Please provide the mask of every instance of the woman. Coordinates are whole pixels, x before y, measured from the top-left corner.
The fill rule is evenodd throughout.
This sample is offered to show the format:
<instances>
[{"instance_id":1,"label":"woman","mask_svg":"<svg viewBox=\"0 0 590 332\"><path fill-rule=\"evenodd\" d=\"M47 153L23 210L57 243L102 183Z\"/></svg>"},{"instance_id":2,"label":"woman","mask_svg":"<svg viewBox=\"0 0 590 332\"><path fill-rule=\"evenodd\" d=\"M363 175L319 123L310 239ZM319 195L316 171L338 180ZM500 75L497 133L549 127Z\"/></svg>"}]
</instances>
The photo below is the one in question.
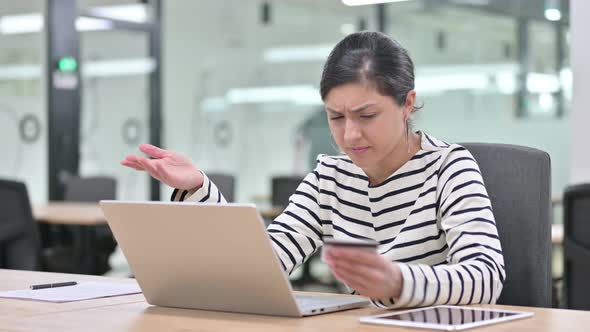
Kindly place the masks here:
<instances>
[{"instance_id":1,"label":"woman","mask_svg":"<svg viewBox=\"0 0 590 332\"><path fill-rule=\"evenodd\" d=\"M377 307L392 308L448 304L495 303L502 289L505 273L502 253L491 205L476 161L466 149L458 145L445 143L425 133L411 130L410 116L416 110L413 63L405 49L384 34L373 32L360 32L348 36L338 43L327 59L321 79L320 88L333 138L344 154L340 156L319 156L315 170L306 176L291 199L287 209L267 228L274 247L285 270L290 273L321 247L323 237L332 236L337 239L363 238L376 240L379 244L377 253L344 248L330 248L324 258L336 277L361 295L368 296ZM185 157L150 145L141 145L140 150L154 159L130 155L121 164L149 172L153 177L175 188L173 201L224 202L223 197L212 182Z\"/></svg>"}]
</instances>

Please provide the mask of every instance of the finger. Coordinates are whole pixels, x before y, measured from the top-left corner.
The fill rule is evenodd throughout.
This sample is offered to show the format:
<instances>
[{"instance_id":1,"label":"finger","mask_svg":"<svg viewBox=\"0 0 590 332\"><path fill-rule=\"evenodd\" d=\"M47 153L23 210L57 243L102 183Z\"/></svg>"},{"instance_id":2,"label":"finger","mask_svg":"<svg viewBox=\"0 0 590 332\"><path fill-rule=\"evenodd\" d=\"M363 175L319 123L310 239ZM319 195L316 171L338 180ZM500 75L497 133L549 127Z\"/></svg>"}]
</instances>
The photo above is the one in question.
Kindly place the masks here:
<instances>
[{"instance_id":1,"label":"finger","mask_svg":"<svg viewBox=\"0 0 590 332\"><path fill-rule=\"evenodd\" d=\"M132 168L139 171L144 171L144 168L137 164L129 161L128 160L124 160L120 162L120 164L127 167Z\"/></svg>"},{"instance_id":2,"label":"finger","mask_svg":"<svg viewBox=\"0 0 590 332\"><path fill-rule=\"evenodd\" d=\"M338 271L346 273L348 275L354 275L366 280L370 283L373 283L382 281L382 278L379 277L383 275L383 270L372 267L363 266L349 263L345 261L339 261L334 264L334 269Z\"/></svg>"},{"instance_id":3,"label":"finger","mask_svg":"<svg viewBox=\"0 0 590 332\"><path fill-rule=\"evenodd\" d=\"M155 167L152 160L149 160L145 158L138 158L138 161L140 165L144 167L147 172L153 177L160 181L161 180L160 175L158 171Z\"/></svg>"},{"instance_id":4,"label":"finger","mask_svg":"<svg viewBox=\"0 0 590 332\"><path fill-rule=\"evenodd\" d=\"M139 147L140 151L153 158L157 158L158 159L166 157L170 155L170 152L150 144L140 144Z\"/></svg>"},{"instance_id":5,"label":"finger","mask_svg":"<svg viewBox=\"0 0 590 332\"><path fill-rule=\"evenodd\" d=\"M362 277L344 269L331 270L336 278L352 288L359 292L364 292L371 287L371 283L369 281Z\"/></svg>"},{"instance_id":6,"label":"finger","mask_svg":"<svg viewBox=\"0 0 590 332\"><path fill-rule=\"evenodd\" d=\"M375 252L368 251L364 250L345 248L328 248L326 255L329 260L338 261L346 261L353 265L359 265L377 267L383 265L383 259L380 255Z\"/></svg>"}]
</instances>

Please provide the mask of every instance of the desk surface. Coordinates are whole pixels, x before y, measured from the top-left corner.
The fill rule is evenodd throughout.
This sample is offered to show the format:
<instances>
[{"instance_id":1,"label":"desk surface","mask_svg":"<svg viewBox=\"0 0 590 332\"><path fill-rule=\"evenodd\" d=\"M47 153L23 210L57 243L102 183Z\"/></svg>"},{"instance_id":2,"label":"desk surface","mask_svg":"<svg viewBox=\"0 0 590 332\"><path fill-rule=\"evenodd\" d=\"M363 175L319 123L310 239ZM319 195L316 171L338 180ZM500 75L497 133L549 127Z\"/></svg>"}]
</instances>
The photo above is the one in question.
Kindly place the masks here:
<instances>
[{"instance_id":1,"label":"desk surface","mask_svg":"<svg viewBox=\"0 0 590 332\"><path fill-rule=\"evenodd\" d=\"M62 303L52 303L36 301L8 299L0 298L0 322L9 317L27 317L50 313L63 312L97 307L101 306L133 302L144 302L144 298L142 294L131 295L91 300ZM135 279L123 278L111 278L96 276L42 272L22 271L0 269L0 291L23 289L27 289L30 285L35 284L66 281L106 281L120 283L134 283Z\"/></svg>"},{"instance_id":2,"label":"desk surface","mask_svg":"<svg viewBox=\"0 0 590 332\"><path fill-rule=\"evenodd\" d=\"M361 316L385 312L371 307L305 318L290 318L217 312L156 307L148 305L141 295L126 296L61 304L52 304L18 300L0 299L0 316L3 331L185 331L229 331L238 330L261 331L277 331L402 331L415 332L420 330L360 324L358 320ZM533 318L495 325L479 329L483 331L528 331L539 332L560 331L577 332L587 331L590 320L590 312L567 310L503 306L483 306L488 307L530 311L536 313ZM100 277L77 276L47 273L0 270L0 284L3 289L13 289L28 285L32 282L46 282L65 277L69 279L95 279ZM109 280L119 282L133 282L128 279L109 278Z\"/></svg>"},{"instance_id":3,"label":"desk surface","mask_svg":"<svg viewBox=\"0 0 590 332\"><path fill-rule=\"evenodd\" d=\"M106 220L102 211L98 203L64 202L50 202L46 204L33 207L33 214L36 220L43 223L73 225L95 225L106 224Z\"/></svg>"}]
</instances>

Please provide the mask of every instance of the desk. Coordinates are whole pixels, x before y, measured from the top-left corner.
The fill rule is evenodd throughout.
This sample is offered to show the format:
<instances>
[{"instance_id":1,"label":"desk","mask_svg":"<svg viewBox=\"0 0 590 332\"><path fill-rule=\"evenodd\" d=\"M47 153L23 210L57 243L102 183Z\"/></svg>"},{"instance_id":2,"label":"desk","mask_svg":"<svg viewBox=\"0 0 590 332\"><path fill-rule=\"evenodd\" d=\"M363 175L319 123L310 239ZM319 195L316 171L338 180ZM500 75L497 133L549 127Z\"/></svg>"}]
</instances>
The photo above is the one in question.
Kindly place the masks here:
<instances>
[{"instance_id":1,"label":"desk","mask_svg":"<svg viewBox=\"0 0 590 332\"><path fill-rule=\"evenodd\" d=\"M94 225L106 224L106 220L102 211L98 203L63 202L49 202L48 204L35 206L33 208L33 214L35 219L42 223L52 224L73 225L96 226Z\"/></svg>"},{"instance_id":2,"label":"desk","mask_svg":"<svg viewBox=\"0 0 590 332\"><path fill-rule=\"evenodd\" d=\"M145 300L142 294L130 295L84 301L61 303L53 303L34 301L8 299L0 298L0 322L8 318L21 317L29 317L43 314L72 311L110 305L134 302L144 302ZM97 276L79 275L45 272L23 271L0 269L0 291L23 289L29 288L30 285L35 284L74 280L77 281L104 281L120 283L135 283L135 279L125 278L109 278ZM4 330L5 326L1 323L0 329Z\"/></svg>"},{"instance_id":3,"label":"desk","mask_svg":"<svg viewBox=\"0 0 590 332\"><path fill-rule=\"evenodd\" d=\"M106 299L100 299L62 304L51 304L5 299L0 299L0 306L2 330L15 331L151 331L232 331L237 330L260 331L373 331L395 332L400 331L415 332L419 330L361 324L357 321L361 316L383 313L384 311L370 307L305 318L290 318L170 308L154 307L147 304L140 294ZM486 307L531 311L535 313L535 317L527 319L480 328L488 332L503 331L551 332L558 331L579 332L586 331L590 323L590 312L556 309L482 305ZM27 279L19 282L27 285L32 282L48 282L62 275L43 273L0 270L0 285L15 285L15 277ZM127 282L123 279L106 278L110 281ZM80 280L89 276L74 276ZM70 274L67 279L73 279Z\"/></svg>"}]
</instances>

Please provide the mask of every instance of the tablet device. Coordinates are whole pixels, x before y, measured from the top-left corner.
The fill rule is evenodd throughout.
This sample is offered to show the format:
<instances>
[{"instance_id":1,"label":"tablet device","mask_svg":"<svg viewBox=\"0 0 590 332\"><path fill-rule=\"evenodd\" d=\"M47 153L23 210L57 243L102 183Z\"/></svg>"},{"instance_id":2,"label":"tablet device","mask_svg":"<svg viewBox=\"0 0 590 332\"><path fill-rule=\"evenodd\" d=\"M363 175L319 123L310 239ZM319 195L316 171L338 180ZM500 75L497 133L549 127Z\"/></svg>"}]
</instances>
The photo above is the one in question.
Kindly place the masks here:
<instances>
[{"instance_id":1,"label":"tablet device","mask_svg":"<svg viewBox=\"0 0 590 332\"><path fill-rule=\"evenodd\" d=\"M499 309L474 308L465 306L453 306L443 305L439 306L416 309L384 314L373 316L361 317L360 321L363 323L389 325L420 328L451 331L454 330L461 330L518 319L534 316L534 313L528 312L523 312Z\"/></svg>"}]
</instances>

